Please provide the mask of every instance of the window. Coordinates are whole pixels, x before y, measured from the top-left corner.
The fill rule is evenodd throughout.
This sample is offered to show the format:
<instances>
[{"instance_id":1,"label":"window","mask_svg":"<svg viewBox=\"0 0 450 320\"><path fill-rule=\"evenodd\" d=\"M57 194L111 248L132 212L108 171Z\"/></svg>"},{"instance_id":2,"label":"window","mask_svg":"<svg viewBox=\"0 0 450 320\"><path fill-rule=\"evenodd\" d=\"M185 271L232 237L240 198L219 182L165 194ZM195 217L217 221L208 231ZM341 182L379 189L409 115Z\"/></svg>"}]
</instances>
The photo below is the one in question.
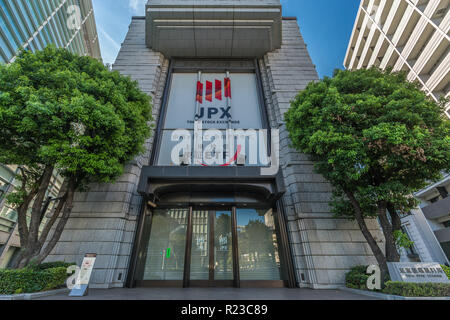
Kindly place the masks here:
<instances>
[{"instance_id":1,"label":"window","mask_svg":"<svg viewBox=\"0 0 450 320\"><path fill-rule=\"evenodd\" d=\"M407 248L405 248L406 253L409 258L414 258L418 259L418 257L420 262L420 259L414 244L411 247ZM412 241L412 238L411 238L407 229L405 226L402 226L402 232L407 235L410 240Z\"/></svg>"},{"instance_id":2,"label":"window","mask_svg":"<svg viewBox=\"0 0 450 320\"><path fill-rule=\"evenodd\" d=\"M9 192L18 185L18 181L14 179L16 172L15 173L16 167L12 166L6 166L0 164L0 203L2 203L7 193ZM12 220L16 220L16 214L15 210L5 204L3 207L0 207L0 216Z\"/></svg>"},{"instance_id":3,"label":"window","mask_svg":"<svg viewBox=\"0 0 450 320\"><path fill-rule=\"evenodd\" d=\"M185 253L187 225L187 221L189 210L185 209L169 209L167 210L155 210L151 222L151 229L146 252L145 266L143 273L143 280L183 280L184 271Z\"/></svg>"},{"instance_id":4,"label":"window","mask_svg":"<svg viewBox=\"0 0 450 320\"><path fill-rule=\"evenodd\" d=\"M262 166L266 159L259 154L265 154L266 146L260 142L265 140L260 138L263 122L256 73L231 73L229 76L225 73L202 73L199 81L199 73L174 73L172 76L165 117L160 138L160 145L158 154L157 165L164 166L171 166L178 165L173 161L172 152L175 147L186 140L188 143L185 149L180 150L180 158L187 153L187 161L180 161L180 163L199 166L212 159L215 164L222 165L230 162L233 166L236 152L241 149L241 154L245 154L245 165ZM194 163L194 126L195 120L201 121L203 130L202 141L203 148L201 158L203 163ZM241 138L233 137L233 148L227 153L227 142L231 139L227 134L227 129L242 130ZM205 132L210 129L217 130L214 136L207 138ZM174 136L175 130L184 130L186 134L181 137ZM213 143L219 145L208 149Z\"/></svg>"},{"instance_id":5,"label":"window","mask_svg":"<svg viewBox=\"0 0 450 320\"><path fill-rule=\"evenodd\" d=\"M237 216L238 239L239 255L240 280L281 280L281 271L277 237L273 214L273 210L237 209Z\"/></svg>"}]
</instances>

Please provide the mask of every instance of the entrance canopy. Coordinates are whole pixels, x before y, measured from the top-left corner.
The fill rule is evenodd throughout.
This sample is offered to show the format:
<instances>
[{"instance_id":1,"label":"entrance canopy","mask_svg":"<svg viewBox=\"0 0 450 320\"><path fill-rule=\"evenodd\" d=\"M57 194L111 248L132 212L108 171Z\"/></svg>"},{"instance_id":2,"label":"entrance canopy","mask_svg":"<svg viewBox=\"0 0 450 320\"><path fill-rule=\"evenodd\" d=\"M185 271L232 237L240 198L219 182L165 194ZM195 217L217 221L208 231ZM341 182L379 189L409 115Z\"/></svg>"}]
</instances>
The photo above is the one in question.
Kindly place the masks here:
<instances>
[{"instance_id":1,"label":"entrance canopy","mask_svg":"<svg viewBox=\"0 0 450 320\"><path fill-rule=\"evenodd\" d=\"M207 203L211 201L223 203L251 203L255 202L273 204L283 196L285 189L281 172L273 176L264 176L260 175L260 168L254 167L162 167L149 166L142 169L141 179L138 188L139 193L149 198L153 198L160 203L170 202L189 203Z\"/></svg>"},{"instance_id":2,"label":"entrance canopy","mask_svg":"<svg viewBox=\"0 0 450 320\"><path fill-rule=\"evenodd\" d=\"M279 0L182 0L149 0L146 10L146 32L147 46L156 51L161 52L167 57L259 57L273 50L281 48L282 34L282 12L281 5Z\"/></svg>"}]
</instances>

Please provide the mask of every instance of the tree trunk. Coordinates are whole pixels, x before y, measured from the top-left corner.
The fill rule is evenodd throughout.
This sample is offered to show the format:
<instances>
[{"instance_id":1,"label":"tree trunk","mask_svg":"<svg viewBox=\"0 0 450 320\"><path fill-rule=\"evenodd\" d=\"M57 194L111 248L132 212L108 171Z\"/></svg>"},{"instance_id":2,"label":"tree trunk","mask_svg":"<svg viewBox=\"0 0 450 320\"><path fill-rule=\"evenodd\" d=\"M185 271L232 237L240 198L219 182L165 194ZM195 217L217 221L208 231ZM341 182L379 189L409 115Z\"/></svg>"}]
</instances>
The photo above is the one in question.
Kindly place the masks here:
<instances>
[{"instance_id":1,"label":"tree trunk","mask_svg":"<svg viewBox=\"0 0 450 320\"><path fill-rule=\"evenodd\" d=\"M400 217L395 209L394 205L390 203L388 203L387 208L391 218L392 224L392 228L393 232L397 231L401 231L401 221Z\"/></svg>"},{"instance_id":2,"label":"tree trunk","mask_svg":"<svg viewBox=\"0 0 450 320\"><path fill-rule=\"evenodd\" d=\"M53 226L54 225L63 209L67 199L67 180L65 180L62 185L58 195L59 202L51 217L46 223L41 233L39 238L39 242L40 248L42 248Z\"/></svg>"},{"instance_id":3,"label":"tree trunk","mask_svg":"<svg viewBox=\"0 0 450 320\"><path fill-rule=\"evenodd\" d=\"M24 212L22 214L22 221L18 223L23 229L27 228L26 234L20 239L21 243L21 251L19 259L17 259L17 264L13 267L20 268L25 268L30 262L32 257L39 252L40 248L38 241L38 237L39 231L42 206L46 193L48 189L54 168L53 166L46 166L38 182L38 187L35 191L35 198L32 206L30 223L28 227L27 226L27 221L26 217L28 209L28 205L23 208Z\"/></svg>"},{"instance_id":4,"label":"tree trunk","mask_svg":"<svg viewBox=\"0 0 450 320\"><path fill-rule=\"evenodd\" d=\"M381 282L383 287L388 274L389 274L386 257L384 255L373 236L369 230L365 221L363 213L358 201L356 199L352 192L348 191L344 189L344 190L352 205L354 209L355 213L355 217L360 229L369 245L379 265L381 273Z\"/></svg>"},{"instance_id":5,"label":"tree trunk","mask_svg":"<svg viewBox=\"0 0 450 320\"><path fill-rule=\"evenodd\" d=\"M63 231L72 211L73 207L73 202L76 186L74 179L70 179L67 186L66 200L62 216L59 221L51 238L48 242L46 246L40 251L40 253L35 255L32 259L33 263L39 264L43 262L52 251L59 240Z\"/></svg>"},{"instance_id":6,"label":"tree trunk","mask_svg":"<svg viewBox=\"0 0 450 320\"><path fill-rule=\"evenodd\" d=\"M382 201L378 206L378 215L385 239L386 256L387 262L400 262L400 256L398 252L396 244L396 240L393 233L393 227L389 220L387 216L387 203Z\"/></svg>"},{"instance_id":7,"label":"tree trunk","mask_svg":"<svg viewBox=\"0 0 450 320\"><path fill-rule=\"evenodd\" d=\"M18 216L18 222L17 220L20 242L22 247L18 255L15 259L11 267L15 269L19 268L19 266L23 258L27 254L26 247L27 242L28 244L29 231L27 219L27 214L29 206L32 201L36 195L38 191L37 186L30 191L23 201L23 203L19 206L17 210ZM28 183L28 179L26 171L21 167L19 167L21 173L22 179L22 186L21 190L23 193L27 193L26 187ZM38 180L37 184L40 185L42 177Z\"/></svg>"},{"instance_id":8,"label":"tree trunk","mask_svg":"<svg viewBox=\"0 0 450 320\"><path fill-rule=\"evenodd\" d=\"M53 174L54 168L53 166L46 166L43 173L42 180L40 183L36 198L31 209L31 217L30 221L27 247L34 253L39 250L38 245L38 241L39 229L41 222L41 218L43 203Z\"/></svg>"}]
</instances>

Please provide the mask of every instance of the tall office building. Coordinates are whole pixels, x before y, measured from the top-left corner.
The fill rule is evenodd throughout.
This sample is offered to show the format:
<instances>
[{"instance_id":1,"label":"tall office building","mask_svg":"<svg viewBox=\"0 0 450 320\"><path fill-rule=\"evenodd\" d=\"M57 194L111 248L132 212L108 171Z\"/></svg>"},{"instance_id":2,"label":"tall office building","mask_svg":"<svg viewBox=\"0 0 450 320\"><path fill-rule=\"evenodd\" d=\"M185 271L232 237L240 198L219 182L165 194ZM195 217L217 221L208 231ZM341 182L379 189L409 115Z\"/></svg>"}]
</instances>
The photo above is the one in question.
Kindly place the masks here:
<instances>
[{"instance_id":1,"label":"tall office building","mask_svg":"<svg viewBox=\"0 0 450 320\"><path fill-rule=\"evenodd\" d=\"M100 50L95 22L92 0L0 0L0 63L8 63L13 61L19 48L23 48L27 50L39 50L50 44L54 44L58 47L63 47L75 53L101 59Z\"/></svg>"},{"instance_id":2,"label":"tall office building","mask_svg":"<svg viewBox=\"0 0 450 320\"><path fill-rule=\"evenodd\" d=\"M374 65L383 69L392 67L394 71L407 71L409 81L419 81L424 91L437 101L442 97L450 98L450 0L362 0L360 6L344 62L346 69L368 68ZM450 104L447 110L447 114L450 118Z\"/></svg>"},{"instance_id":3,"label":"tall office building","mask_svg":"<svg viewBox=\"0 0 450 320\"><path fill-rule=\"evenodd\" d=\"M325 179L314 172L313 164L308 157L291 149L283 115L290 107L290 101L312 81L319 80L295 18L283 17L280 0L149 0L145 17L134 17L113 68L139 82L140 88L153 98L153 112L156 123L144 154L127 165L125 173L116 183L93 185L89 192L77 194L70 220L49 259L81 262L85 253L97 253L97 258L92 275L91 287L154 286L228 286L241 287L280 286L322 288L335 288L344 284L346 272L353 266L376 263L372 253L356 223L345 219L335 219L329 205L332 189ZM375 220L368 220L368 226L380 242L383 238ZM273 156L279 141L280 156L268 159L269 140ZM181 135L186 144L182 154L177 147ZM223 145L227 146L231 152L224 152Z\"/></svg>"},{"instance_id":4,"label":"tall office building","mask_svg":"<svg viewBox=\"0 0 450 320\"><path fill-rule=\"evenodd\" d=\"M92 4L92 0L0 0L0 63L10 63L14 60L20 48L33 51L42 49L50 44L65 48L80 55L88 55L97 59L101 60L101 56ZM6 267L20 245L16 227L17 215L14 209L7 205L5 197L21 183L16 178L18 167L14 165L0 165L0 268ZM48 196L56 197L62 182L62 178L56 175L52 178L51 187L48 191Z\"/></svg>"},{"instance_id":5,"label":"tall office building","mask_svg":"<svg viewBox=\"0 0 450 320\"><path fill-rule=\"evenodd\" d=\"M390 67L395 71L405 71L408 75L408 80L419 82L425 92L433 99L437 101L443 97L450 99L450 0L363 0L361 2L345 59L344 64L347 69L369 68L375 66L384 69ZM445 179L414 194L421 202L421 206L402 218L404 232L414 241L414 246L408 250L402 250L402 261L419 261L448 263L450 256L450 181L448 174ZM450 104L448 104L446 113L450 118Z\"/></svg>"}]
</instances>

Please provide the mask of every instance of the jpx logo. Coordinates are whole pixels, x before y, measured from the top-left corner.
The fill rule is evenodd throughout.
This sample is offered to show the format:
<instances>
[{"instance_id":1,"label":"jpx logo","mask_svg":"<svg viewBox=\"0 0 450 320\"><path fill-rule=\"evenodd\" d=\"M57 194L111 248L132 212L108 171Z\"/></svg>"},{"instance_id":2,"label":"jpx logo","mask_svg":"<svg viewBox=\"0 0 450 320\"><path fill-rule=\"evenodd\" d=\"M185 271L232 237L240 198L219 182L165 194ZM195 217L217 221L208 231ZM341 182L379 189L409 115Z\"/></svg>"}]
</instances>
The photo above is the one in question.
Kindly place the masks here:
<instances>
[{"instance_id":1,"label":"jpx logo","mask_svg":"<svg viewBox=\"0 0 450 320\"><path fill-rule=\"evenodd\" d=\"M205 101L213 102L213 82L207 80L205 86L201 81L197 81L197 89L196 100L198 103L203 104L203 97L205 97ZM223 97L222 88L222 81L219 80L215 80L215 88L214 92L215 92L214 96L216 100L223 101L222 95ZM230 78L224 78L224 94L225 98L231 98L231 82ZM203 89L206 88L206 90Z\"/></svg>"},{"instance_id":2,"label":"jpx logo","mask_svg":"<svg viewBox=\"0 0 450 320\"><path fill-rule=\"evenodd\" d=\"M220 105L220 102L227 101L232 98L231 93L231 80L227 77L223 81L215 79L214 84L211 80L204 83L200 81L197 82L196 102L199 104L198 112L195 117L195 120L207 119L209 120L218 117L222 120L231 120L232 117L231 112L231 107L227 102L225 106ZM211 103L218 102L219 106L215 105L207 106L208 102Z\"/></svg>"},{"instance_id":3,"label":"jpx logo","mask_svg":"<svg viewBox=\"0 0 450 320\"><path fill-rule=\"evenodd\" d=\"M206 108L200 107L200 112L196 120L204 119L206 117L207 119L211 119L216 116L220 114L220 119L231 119L232 117L230 113L231 109L231 107L225 108L227 107L222 107L218 108L214 107Z\"/></svg>"}]
</instances>

